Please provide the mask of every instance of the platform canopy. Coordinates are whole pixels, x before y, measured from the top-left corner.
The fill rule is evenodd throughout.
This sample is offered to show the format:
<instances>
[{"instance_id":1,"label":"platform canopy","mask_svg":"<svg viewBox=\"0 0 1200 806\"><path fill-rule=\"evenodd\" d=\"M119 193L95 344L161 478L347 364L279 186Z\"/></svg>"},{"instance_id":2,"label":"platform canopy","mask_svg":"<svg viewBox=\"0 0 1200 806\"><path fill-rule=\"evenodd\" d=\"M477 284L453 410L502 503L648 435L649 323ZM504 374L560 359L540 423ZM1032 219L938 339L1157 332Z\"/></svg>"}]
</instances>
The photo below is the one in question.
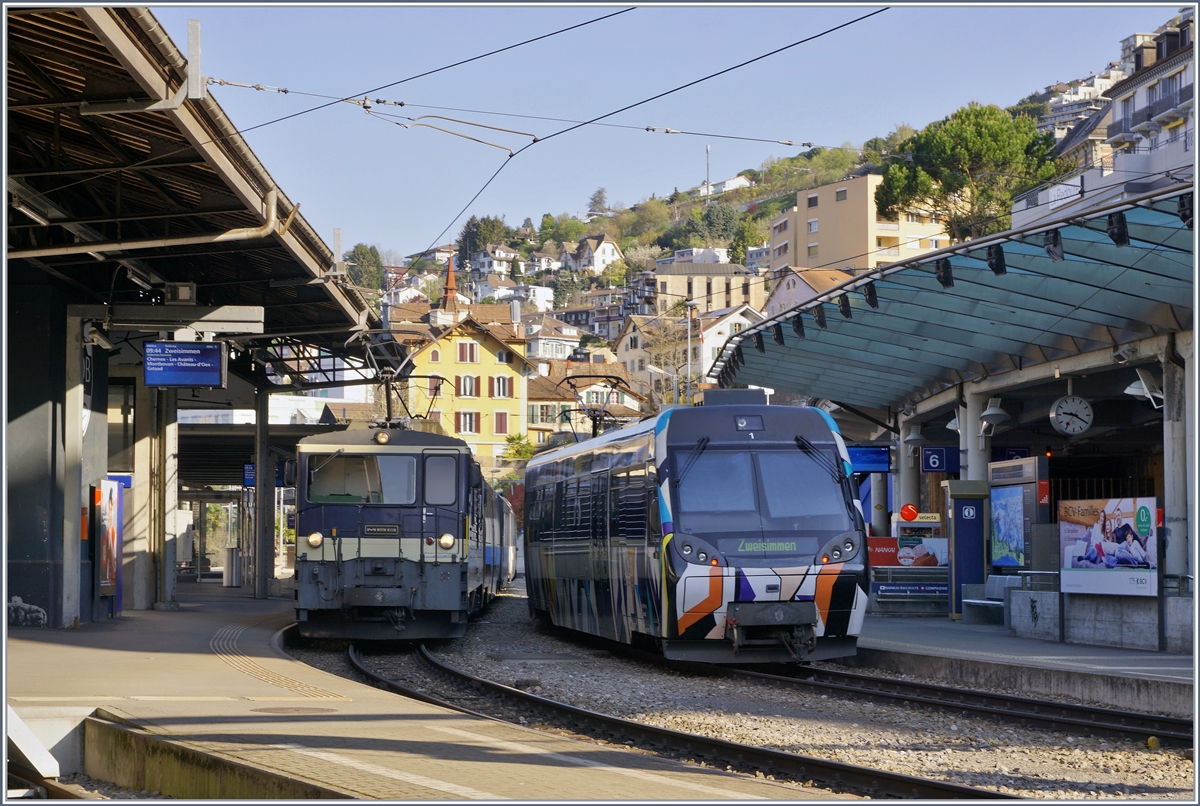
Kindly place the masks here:
<instances>
[{"instance_id":1,"label":"platform canopy","mask_svg":"<svg viewBox=\"0 0 1200 806\"><path fill-rule=\"evenodd\" d=\"M970 241L858 274L808 301L742 331L724 344L709 376L723 386L754 384L868 408L900 408L957 384L1163 334L1189 330L1193 325L1194 250L1191 223L1192 184L1122 198L1089 210ZM1118 246L1108 233L1110 215L1122 213L1129 243Z\"/></svg>"},{"instance_id":2,"label":"platform canopy","mask_svg":"<svg viewBox=\"0 0 1200 806\"><path fill-rule=\"evenodd\" d=\"M297 384L345 381L346 361L362 363L366 338L345 347L350 336L383 327L361 292L335 270L337 258L271 176L215 99L204 90L204 78L146 8L41 7L7 9L7 262L10 282L38 282L39 273L56 278L68 288L69 303L126 307L161 304L181 285L193 284L198 307L255 306L263 309L262 333L239 339L246 366L271 366L274 375L259 373L255 385L268 385L288 377Z\"/></svg>"}]
</instances>

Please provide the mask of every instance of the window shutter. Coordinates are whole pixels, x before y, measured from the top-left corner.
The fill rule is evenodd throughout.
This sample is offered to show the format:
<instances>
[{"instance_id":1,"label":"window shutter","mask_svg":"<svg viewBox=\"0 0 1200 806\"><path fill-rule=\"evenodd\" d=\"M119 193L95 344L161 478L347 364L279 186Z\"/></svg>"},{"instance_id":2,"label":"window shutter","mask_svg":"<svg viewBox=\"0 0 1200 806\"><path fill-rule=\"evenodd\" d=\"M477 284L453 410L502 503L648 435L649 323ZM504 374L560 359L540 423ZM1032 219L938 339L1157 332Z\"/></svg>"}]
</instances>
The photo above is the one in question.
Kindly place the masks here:
<instances>
[{"instance_id":1,"label":"window shutter","mask_svg":"<svg viewBox=\"0 0 1200 806\"><path fill-rule=\"evenodd\" d=\"M529 424L537 424L537 406L533 404L529 404Z\"/></svg>"},{"instance_id":2,"label":"window shutter","mask_svg":"<svg viewBox=\"0 0 1200 806\"><path fill-rule=\"evenodd\" d=\"M467 346L465 342L461 342L457 345L458 349L458 361L461 363L466 361L467 350Z\"/></svg>"},{"instance_id":3,"label":"window shutter","mask_svg":"<svg viewBox=\"0 0 1200 806\"><path fill-rule=\"evenodd\" d=\"M496 380L494 376L488 376L488 394L489 398L495 398L496 394L495 395Z\"/></svg>"},{"instance_id":4,"label":"window shutter","mask_svg":"<svg viewBox=\"0 0 1200 806\"><path fill-rule=\"evenodd\" d=\"M455 433L462 433L462 416L461 412L455 412Z\"/></svg>"},{"instance_id":5,"label":"window shutter","mask_svg":"<svg viewBox=\"0 0 1200 806\"><path fill-rule=\"evenodd\" d=\"M455 379L455 391L456 397L462 397L462 376L456 374Z\"/></svg>"},{"instance_id":6,"label":"window shutter","mask_svg":"<svg viewBox=\"0 0 1200 806\"><path fill-rule=\"evenodd\" d=\"M507 412L497 412L495 416L495 429L497 434L508 434Z\"/></svg>"}]
</instances>

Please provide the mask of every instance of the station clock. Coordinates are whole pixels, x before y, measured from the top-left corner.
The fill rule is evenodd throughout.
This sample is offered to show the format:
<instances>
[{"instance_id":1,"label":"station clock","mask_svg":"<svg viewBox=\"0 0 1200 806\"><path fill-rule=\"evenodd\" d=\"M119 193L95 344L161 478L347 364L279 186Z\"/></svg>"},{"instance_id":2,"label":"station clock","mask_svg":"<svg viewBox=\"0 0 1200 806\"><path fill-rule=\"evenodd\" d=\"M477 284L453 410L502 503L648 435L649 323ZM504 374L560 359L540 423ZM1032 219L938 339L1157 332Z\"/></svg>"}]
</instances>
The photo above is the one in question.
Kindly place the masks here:
<instances>
[{"instance_id":1,"label":"station clock","mask_svg":"<svg viewBox=\"0 0 1200 806\"><path fill-rule=\"evenodd\" d=\"M1076 436L1083 433L1092 426L1094 419L1094 413L1089 403L1083 398L1072 395L1068 395L1059 398L1052 404L1049 415L1052 426L1058 433L1068 436Z\"/></svg>"}]
</instances>

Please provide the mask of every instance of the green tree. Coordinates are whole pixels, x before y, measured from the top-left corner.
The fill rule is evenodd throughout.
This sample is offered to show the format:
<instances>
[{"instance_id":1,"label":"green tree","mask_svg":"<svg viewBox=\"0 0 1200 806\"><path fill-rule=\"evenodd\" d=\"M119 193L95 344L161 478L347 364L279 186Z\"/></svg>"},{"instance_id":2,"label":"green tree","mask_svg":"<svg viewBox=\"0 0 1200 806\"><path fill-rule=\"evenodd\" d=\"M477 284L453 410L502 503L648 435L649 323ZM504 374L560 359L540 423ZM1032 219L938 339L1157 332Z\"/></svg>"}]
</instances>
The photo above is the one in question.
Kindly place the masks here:
<instances>
[{"instance_id":1,"label":"green tree","mask_svg":"<svg viewBox=\"0 0 1200 806\"><path fill-rule=\"evenodd\" d=\"M659 199L651 199L638 205L634 210L634 222L630 234L639 235L665 229L670 223L670 211L668 205Z\"/></svg>"},{"instance_id":2,"label":"green tree","mask_svg":"<svg viewBox=\"0 0 1200 806\"><path fill-rule=\"evenodd\" d=\"M545 213L541 220L538 232L539 245L544 245L547 241L554 240L557 227L557 221L555 217L549 213Z\"/></svg>"},{"instance_id":3,"label":"green tree","mask_svg":"<svg viewBox=\"0 0 1200 806\"><path fill-rule=\"evenodd\" d=\"M719 202L705 206L703 218L708 238L714 242L727 242L734 236L737 224L737 211L729 204Z\"/></svg>"},{"instance_id":4,"label":"green tree","mask_svg":"<svg viewBox=\"0 0 1200 806\"><path fill-rule=\"evenodd\" d=\"M569 249L574 249L578 242L583 236L586 230L586 225L574 217L562 212L556 219L556 225L554 239Z\"/></svg>"},{"instance_id":5,"label":"green tree","mask_svg":"<svg viewBox=\"0 0 1200 806\"><path fill-rule=\"evenodd\" d=\"M347 270L352 283L358 287L373 289L381 289L384 275L382 259L376 246L357 243L353 249L343 254L343 259L349 263Z\"/></svg>"},{"instance_id":6,"label":"green tree","mask_svg":"<svg viewBox=\"0 0 1200 806\"><path fill-rule=\"evenodd\" d=\"M503 456L504 459L525 460L532 458L535 452L535 447L529 439L527 434L512 434L506 437L506 447Z\"/></svg>"},{"instance_id":7,"label":"green tree","mask_svg":"<svg viewBox=\"0 0 1200 806\"><path fill-rule=\"evenodd\" d=\"M514 238L516 232L507 225L502 217L498 218L490 216L486 216L479 221L478 241L480 250L491 244L504 245Z\"/></svg>"},{"instance_id":8,"label":"green tree","mask_svg":"<svg viewBox=\"0 0 1200 806\"><path fill-rule=\"evenodd\" d=\"M573 296L577 295L581 289L579 282L571 273L564 270L547 283L554 291L554 297L553 304L556 309L561 309L565 307Z\"/></svg>"},{"instance_id":9,"label":"green tree","mask_svg":"<svg viewBox=\"0 0 1200 806\"><path fill-rule=\"evenodd\" d=\"M730 250L729 255L731 263L745 265L747 253L748 248L761 245L766 239L765 229L759 221L750 216L744 216L737 224L735 232L730 244Z\"/></svg>"},{"instance_id":10,"label":"green tree","mask_svg":"<svg viewBox=\"0 0 1200 806\"><path fill-rule=\"evenodd\" d=\"M1036 120L1049 113L1049 100L1052 94L1034 92L1004 110L1012 116L1017 117L1022 115L1030 117Z\"/></svg>"},{"instance_id":11,"label":"green tree","mask_svg":"<svg viewBox=\"0 0 1200 806\"><path fill-rule=\"evenodd\" d=\"M608 210L608 205L606 189L600 186L591 196L588 203L588 213L602 213Z\"/></svg>"},{"instance_id":12,"label":"green tree","mask_svg":"<svg viewBox=\"0 0 1200 806\"><path fill-rule=\"evenodd\" d=\"M1037 134L1033 119L1023 116L1014 117L998 107L970 103L942 121L935 121L899 147L906 157L891 162L875 195L878 213L891 218L911 209L938 215L945 222L948 235L957 242L1008 229L1013 196L1056 175L1053 133Z\"/></svg>"},{"instance_id":13,"label":"green tree","mask_svg":"<svg viewBox=\"0 0 1200 806\"><path fill-rule=\"evenodd\" d=\"M459 237L456 266L461 269L469 265L470 256L480 250L480 220L473 214L463 227Z\"/></svg>"}]
</instances>

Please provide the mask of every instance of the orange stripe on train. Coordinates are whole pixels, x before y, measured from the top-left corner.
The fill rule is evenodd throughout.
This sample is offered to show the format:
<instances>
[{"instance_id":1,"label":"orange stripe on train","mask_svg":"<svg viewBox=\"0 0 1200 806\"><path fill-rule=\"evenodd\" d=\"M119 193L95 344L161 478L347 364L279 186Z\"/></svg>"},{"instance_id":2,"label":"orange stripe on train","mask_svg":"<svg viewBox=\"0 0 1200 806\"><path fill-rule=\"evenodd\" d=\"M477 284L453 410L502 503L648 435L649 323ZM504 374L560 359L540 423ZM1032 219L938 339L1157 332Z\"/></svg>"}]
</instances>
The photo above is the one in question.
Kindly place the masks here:
<instances>
[{"instance_id":1,"label":"orange stripe on train","mask_svg":"<svg viewBox=\"0 0 1200 806\"><path fill-rule=\"evenodd\" d=\"M709 568L709 588L708 595L697 605L683 614L678 620L678 630L680 634L705 616L715 611L723 603L723 585L724 579L723 572L718 568Z\"/></svg>"},{"instance_id":2,"label":"orange stripe on train","mask_svg":"<svg viewBox=\"0 0 1200 806\"><path fill-rule=\"evenodd\" d=\"M827 622L834 585L844 564L840 563L824 565L818 572L816 583L815 602L819 612L822 622Z\"/></svg>"}]
</instances>

